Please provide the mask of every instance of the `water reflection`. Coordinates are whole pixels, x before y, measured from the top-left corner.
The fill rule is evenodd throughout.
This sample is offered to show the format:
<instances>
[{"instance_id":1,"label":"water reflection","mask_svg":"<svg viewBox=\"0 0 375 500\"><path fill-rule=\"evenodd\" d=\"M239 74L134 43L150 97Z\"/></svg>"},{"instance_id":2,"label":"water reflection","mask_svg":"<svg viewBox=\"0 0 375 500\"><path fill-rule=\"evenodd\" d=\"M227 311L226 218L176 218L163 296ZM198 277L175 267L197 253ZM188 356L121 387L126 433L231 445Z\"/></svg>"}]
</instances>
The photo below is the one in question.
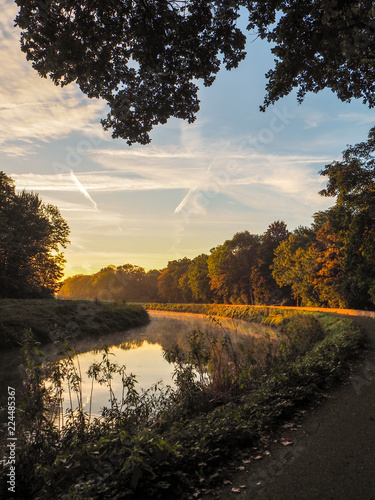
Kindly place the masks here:
<instances>
[{"instance_id":1,"label":"water reflection","mask_svg":"<svg viewBox=\"0 0 375 500\"><path fill-rule=\"evenodd\" d=\"M173 385L172 374L175 368L163 358L163 348L168 349L176 342L183 346L187 334L194 330L210 330L214 332L224 329L231 334L233 344L248 336L262 336L267 333L274 337L275 330L272 328L236 320L220 319L219 324L204 316L178 313L150 312L151 321L148 325L134 329L130 331L106 337L95 341L90 340L78 343L75 348L78 352L89 351L78 355L76 366L80 368L82 378L83 410L89 414L91 388L92 380L86 375L89 368L94 362L99 363L103 358L103 354L100 350L105 346L109 346L111 362L116 363L119 367L126 366L126 375L135 374L138 383L136 387L138 391L147 390L155 383L161 381L165 385ZM110 396L108 387L95 383L91 411L92 415L99 415L102 407L110 405ZM116 374L111 383L113 392L120 401L123 387L121 376ZM64 411L70 407L69 398L65 396ZM53 348L49 347L47 351L51 357Z\"/></svg>"},{"instance_id":2,"label":"water reflection","mask_svg":"<svg viewBox=\"0 0 375 500\"><path fill-rule=\"evenodd\" d=\"M147 325L124 332L105 336L101 339L91 338L71 344L71 347L80 353L79 358L83 380L83 401L87 412L91 387L91 380L85 375L89 367L95 360L103 359L100 350L106 345L114 355L109 357L120 366L125 364L127 374L134 373L138 381L137 390L147 389L159 380L163 380L164 385L173 385L171 376L174 368L164 360L162 353L164 348L170 348L176 341L183 345L183 338L194 329L207 330L220 330L220 326L213 324L207 317L193 314L174 313L150 311L151 322ZM22 370L20 366L24 361L20 349L0 353L0 382L3 389L9 385L16 388L17 401L21 394L22 378ZM236 320L220 319L221 327L230 332L234 343L245 336L262 336L267 333L273 336L275 331L273 328ZM100 414L100 408L109 404L109 393L106 387L95 383L92 413ZM43 348L46 361L55 361L61 358L56 345L48 345ZM122 384L121 377L117 378L113 384L121 398ZM0 399L0 406L5 404L6 390L3 390ZM0 422L5 422L5 410L0 412ZM66 395L64 409L68 407L68 399Z\"/></svg>"},{"instance_id":3,"label":"water reflection","mask_svg":"<svg viewBox=\"0 0 375 500\"><path fill-rule=\"evenodd\" d=\"M162 381L164 385L173 385L172 375L173 371L173 366L166 362L162 355L163 350L161 345L157 343L153 343L143 340L141 343L137 342L127 342L120 345L110 347L109 352L109 359L111 363L116 363L119 369L124 365L126 375L135 375L137 381L136 390L140 391L148 389L157 382ZM96 350L78 355L74 362L78 371L80 368L82 380L83 411L89 413L92 379L88 377L87 373L90 367L94 363L100 363L103 358L103 353ZM91 414L95 416L99 415L102 407L106 406L110 407L110 393L107 385L94 382L93 396L91 410ZM120 374L116 374L111 381L111 388L118 401L121 402L122 391L123 387L122 379ZM64 411L70 407L67 388L67 384L64 384Z\"/></svg>"}]
</instances>

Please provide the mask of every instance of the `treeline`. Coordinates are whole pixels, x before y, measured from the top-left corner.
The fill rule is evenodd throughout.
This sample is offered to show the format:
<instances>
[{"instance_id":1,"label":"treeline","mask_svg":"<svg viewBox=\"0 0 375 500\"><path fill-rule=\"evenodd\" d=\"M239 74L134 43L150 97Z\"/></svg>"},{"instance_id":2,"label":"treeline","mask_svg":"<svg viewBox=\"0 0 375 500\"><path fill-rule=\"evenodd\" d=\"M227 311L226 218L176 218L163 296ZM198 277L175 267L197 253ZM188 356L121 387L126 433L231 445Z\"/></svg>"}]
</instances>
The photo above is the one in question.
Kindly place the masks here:
<instances>
[{"instance_id":1,"label":"treeline","mask_svg":"<svg viewBox=\"0 0 375 500\"><path fill-rule=\"evenodd\" d=\"M110 266L91 276L75 276L66 280L59 295L68 298L95 298L111 300L147 300L167 302L212 302L242 304L275 304L370 309L375 308L375 171L373 155L375 151L375 127L370 132L368 141L348 148L343 154L343 161L328 164L320 174L327 177L327 187L319 193L324 196L336 197L336 204L331 209L314 214L312 227L300 227L289 233L285 222L274 221L263 235L255 235L246 231L235 234L233 238L212 249L209 255L201 254L192 260L187 258L172 261L161 271L153 270L146 273L144 269L129 264L118 267Z\"/></svg>"},{"instance_id":2,"label":"treeline","mask_svg":"<svg viewBox=\"0 0 375 500\"><path fill-rule=\"evenodd\" d=\"M253 235L246 231L237 234L231 239L211 250L210 255L202 254L192 260L187 258L171 261L165 269L146 271L141 267L128 264L120 266L108 266L93 275L77 275L66 279L59 292L59 298L107 300L181 302L217 302L255 304L271 302L275 303L287 299L290 295L290 287L279 287L272 276L271 267L275 250L281 242L288 238L289 233L284 222L277 221L271 224L264 235Z\"/></svg>"},{"instance_id":3,"label":"treeline","mask_svg":"<svg viewBox=\"0 0 375 500\"><path fill-rule=\"evenodd\" d=\"M278 284L291 286L293 297L303 305L369 309L375 308L375 127L370 130L368 141L351 146L344 152L342 161L336 161L326 166L320 174L327 177L327 187L318 194L329 197L336 197L336 204L328 210L316 213L313 218L314 222L311 228L298 228L276 249L273 264L273 276Z\"/></svg>"},{"instance_id":4,"label":"treeline","mask_svg":"<svg viewBox=\"0 0 375 500\"><path fill-rule=\"evenodd\" d=\"M112 265L105 267L95 274L89 275L80 274L67 278L63 283L58 295L60 298L75 299L87 299L105 301L142 301L157 300L158 294L158 278L161 272L157 270L151 270L147 272L141 267L129 264L116 267Z\"/></svg>"},{"instance_id":5,"label":"treeline","mask_svg":"<svg viewBox=\"0 0 375 500\"><path fill-rule=\"evenodd\" d=\"M210 251L210 255L202 254L192 260L186 258L169 262L158 279L158 289L159 299L164 302L201 302L205 303L214 302L241 304L277 303L287 299L290 295L289 290L278 286L273 277L271 267L275 250L281 242L287 239L289 234L284 222L277 221L270 225L267 231L262 235L254 235L246 231L235 234L233 238L214 248Z\"/></svg>"}]
</instances>

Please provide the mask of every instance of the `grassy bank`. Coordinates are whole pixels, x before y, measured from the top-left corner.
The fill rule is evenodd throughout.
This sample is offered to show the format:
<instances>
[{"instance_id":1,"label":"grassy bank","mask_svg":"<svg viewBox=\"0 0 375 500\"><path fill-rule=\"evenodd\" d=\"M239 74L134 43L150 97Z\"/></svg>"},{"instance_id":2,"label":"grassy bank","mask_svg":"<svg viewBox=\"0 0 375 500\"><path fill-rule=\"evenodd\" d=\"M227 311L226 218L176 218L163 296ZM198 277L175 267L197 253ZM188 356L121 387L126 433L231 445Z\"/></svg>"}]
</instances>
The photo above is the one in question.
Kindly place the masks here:
<instances>
[{"instance_id":1,"label":"grassy bank","mask_svg":"<svg viewBox=\"0 0 375 500\"><path fill-rule=\"evenodd\" d=\"M37 341L43 344L53 342L58 334L62 333L73 341L90 336L98 336L121 331L146 324L149 320L147 312L141 306L129 305L118 305L110 303L99 303L87 301L35 300L2 299L0 303L0 349L9 349L20 346L25 331L31 329Z\"/></svg>"},{"instance_id":2,"label":"grassy bank","mask_svg":"<svg viewBox=\"0 0 375 500\"><path fill-rule=\"evenodd\" d=\"M252 352L235 353L226 335L214 338L203 332L194 332L189 339L190 351L184 355L177 349L166 354L176 362L176 377L177 389L167 396L153 391L147 395L137 393L131 376L124 379L127 391L125 401L120 407L113 405L100 422L87 423L83 414L76 415L62 433L49 426L41 416L42 406L32 406L33 418L29 431L34 433L34 439L27 440L20 427L16 462L18 498L27 493L28 498L54 498L59 499L78 498L109 499L136 498L183 499L193 498L193 493L214 485L221 477L222 468L232 455L256 445L260 454L265 441L286 421L348 375L352 363L358 358L365 343L365 336L357 324L350 320L326 314L300 314L278 311L275 316L264 311L256 320L279 325L280 337L277 351L270 349L260 362ZM32 384L26 385L29 405L41 400L41 385L35 383L38 366L34 360L34 370L30 372ZM106 360L101 377L110 384L111 369ZM3 466L0 492L6 494L6 466ZM255 311L238 308L236 313L249 318ZM194 378L193 371L201 370L206 366L206 377Z\"/></svg>"},{"instance_id":3,"label":"grassy bank","mask_svg":"<svg viewBox=\"0 0 375 500\"><path fill-rule=\"evenodd\" d=\"M207 304L174 304L152 303L147 303L142 305L148 310L171 312L189 313L228 318L271 325L276 325L283 320L283 318L294 316L297 314L302 314L304 313L293 309L264 306L264 307L257 306L239 305Z\"/></svg>"}]
</instances>

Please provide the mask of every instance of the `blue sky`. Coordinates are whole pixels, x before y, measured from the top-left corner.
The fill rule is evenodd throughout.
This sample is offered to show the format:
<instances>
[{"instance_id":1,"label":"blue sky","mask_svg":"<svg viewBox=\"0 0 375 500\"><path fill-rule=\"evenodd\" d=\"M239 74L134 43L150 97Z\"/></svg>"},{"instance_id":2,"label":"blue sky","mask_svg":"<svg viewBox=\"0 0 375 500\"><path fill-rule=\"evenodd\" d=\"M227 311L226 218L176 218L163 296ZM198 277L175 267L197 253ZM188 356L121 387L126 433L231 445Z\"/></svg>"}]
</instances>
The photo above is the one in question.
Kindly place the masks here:
<instances>
[{"instance_id":1,"label":"blue sky","mask_svg":"<svg viewBox=\"0 0 375 500\"><path fill-rule=\"evenodd\" d=\"M258 112L265 93L265 74L274 62L268 43L249 38L247 59L236 70L220 72L212 87L200 89L201 109L193 126L175 118L153 130L151 145L129 147L124 140L113 140L109 132L103 132L99 120L107 114L105 102L87 99L74 84L62 89L39 77L19 49L19 31L12 26L18 8L11 0L0 0L0 57L2 62L0 77L0 167L16 181L16 187L36 191L45 202L56 204L71 228L71 244L66 252L66 275L95 272L106 265L132 263L149 269L166 267L168 261L185 257L193 258L232 237L236 232L246 230L261 235L274 220L284 220L290 229L312 223L312 214L333 204L334 200L324 199L316 193L324 187L324 179L318 174L324 165L339 158L346 145L366 140L368 131L374 123L374 112L358 101L342 104L330 90L308 96L302 105L298 105L294 93L280 101L265 113Z\"/></svg>"}]
</instances>

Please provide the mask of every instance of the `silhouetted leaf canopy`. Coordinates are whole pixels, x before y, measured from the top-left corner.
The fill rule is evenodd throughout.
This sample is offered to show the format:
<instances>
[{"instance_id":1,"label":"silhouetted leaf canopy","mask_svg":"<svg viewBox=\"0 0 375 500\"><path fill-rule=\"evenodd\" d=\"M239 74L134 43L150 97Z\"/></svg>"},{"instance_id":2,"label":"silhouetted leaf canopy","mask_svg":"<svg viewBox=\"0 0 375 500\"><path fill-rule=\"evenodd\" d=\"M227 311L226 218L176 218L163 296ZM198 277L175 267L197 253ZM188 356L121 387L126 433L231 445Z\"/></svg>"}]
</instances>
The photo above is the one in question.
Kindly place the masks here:
<instances>
[{"instance_id":1,"label":"silhouetted leaf canopy","mask_svg":"<svg viewBox=\"0 0 375 500\"><path fill-rule=\"evenodd\" d=\"M16 23L22 30L21 43L22 49L42 77L49 77L58 85L63 86L75 81L82 91L90 97L102 98L108 103L110 111L102 123L105 129L112 129L113 138L125 138L129 144L150 142L149 133L155 124L164 123L172 116L193 122L199 109L198 84L200 80L207 86L211 85L222 64L228 69L235 68L245 56L246 35L236 25L240 12L249 17L248 31L272 43L276 66L268 72L267 92L262 110L296 88L298 100L302 101L306 93L329 88L344 102L359 97L372 108L375 103L374 66L375 48L375 8L371 0L272 0L268 1L228 0L220 1L192 0L178 1L156 0L15 0L20 8Z\"/></svg>"}]
</instances>

